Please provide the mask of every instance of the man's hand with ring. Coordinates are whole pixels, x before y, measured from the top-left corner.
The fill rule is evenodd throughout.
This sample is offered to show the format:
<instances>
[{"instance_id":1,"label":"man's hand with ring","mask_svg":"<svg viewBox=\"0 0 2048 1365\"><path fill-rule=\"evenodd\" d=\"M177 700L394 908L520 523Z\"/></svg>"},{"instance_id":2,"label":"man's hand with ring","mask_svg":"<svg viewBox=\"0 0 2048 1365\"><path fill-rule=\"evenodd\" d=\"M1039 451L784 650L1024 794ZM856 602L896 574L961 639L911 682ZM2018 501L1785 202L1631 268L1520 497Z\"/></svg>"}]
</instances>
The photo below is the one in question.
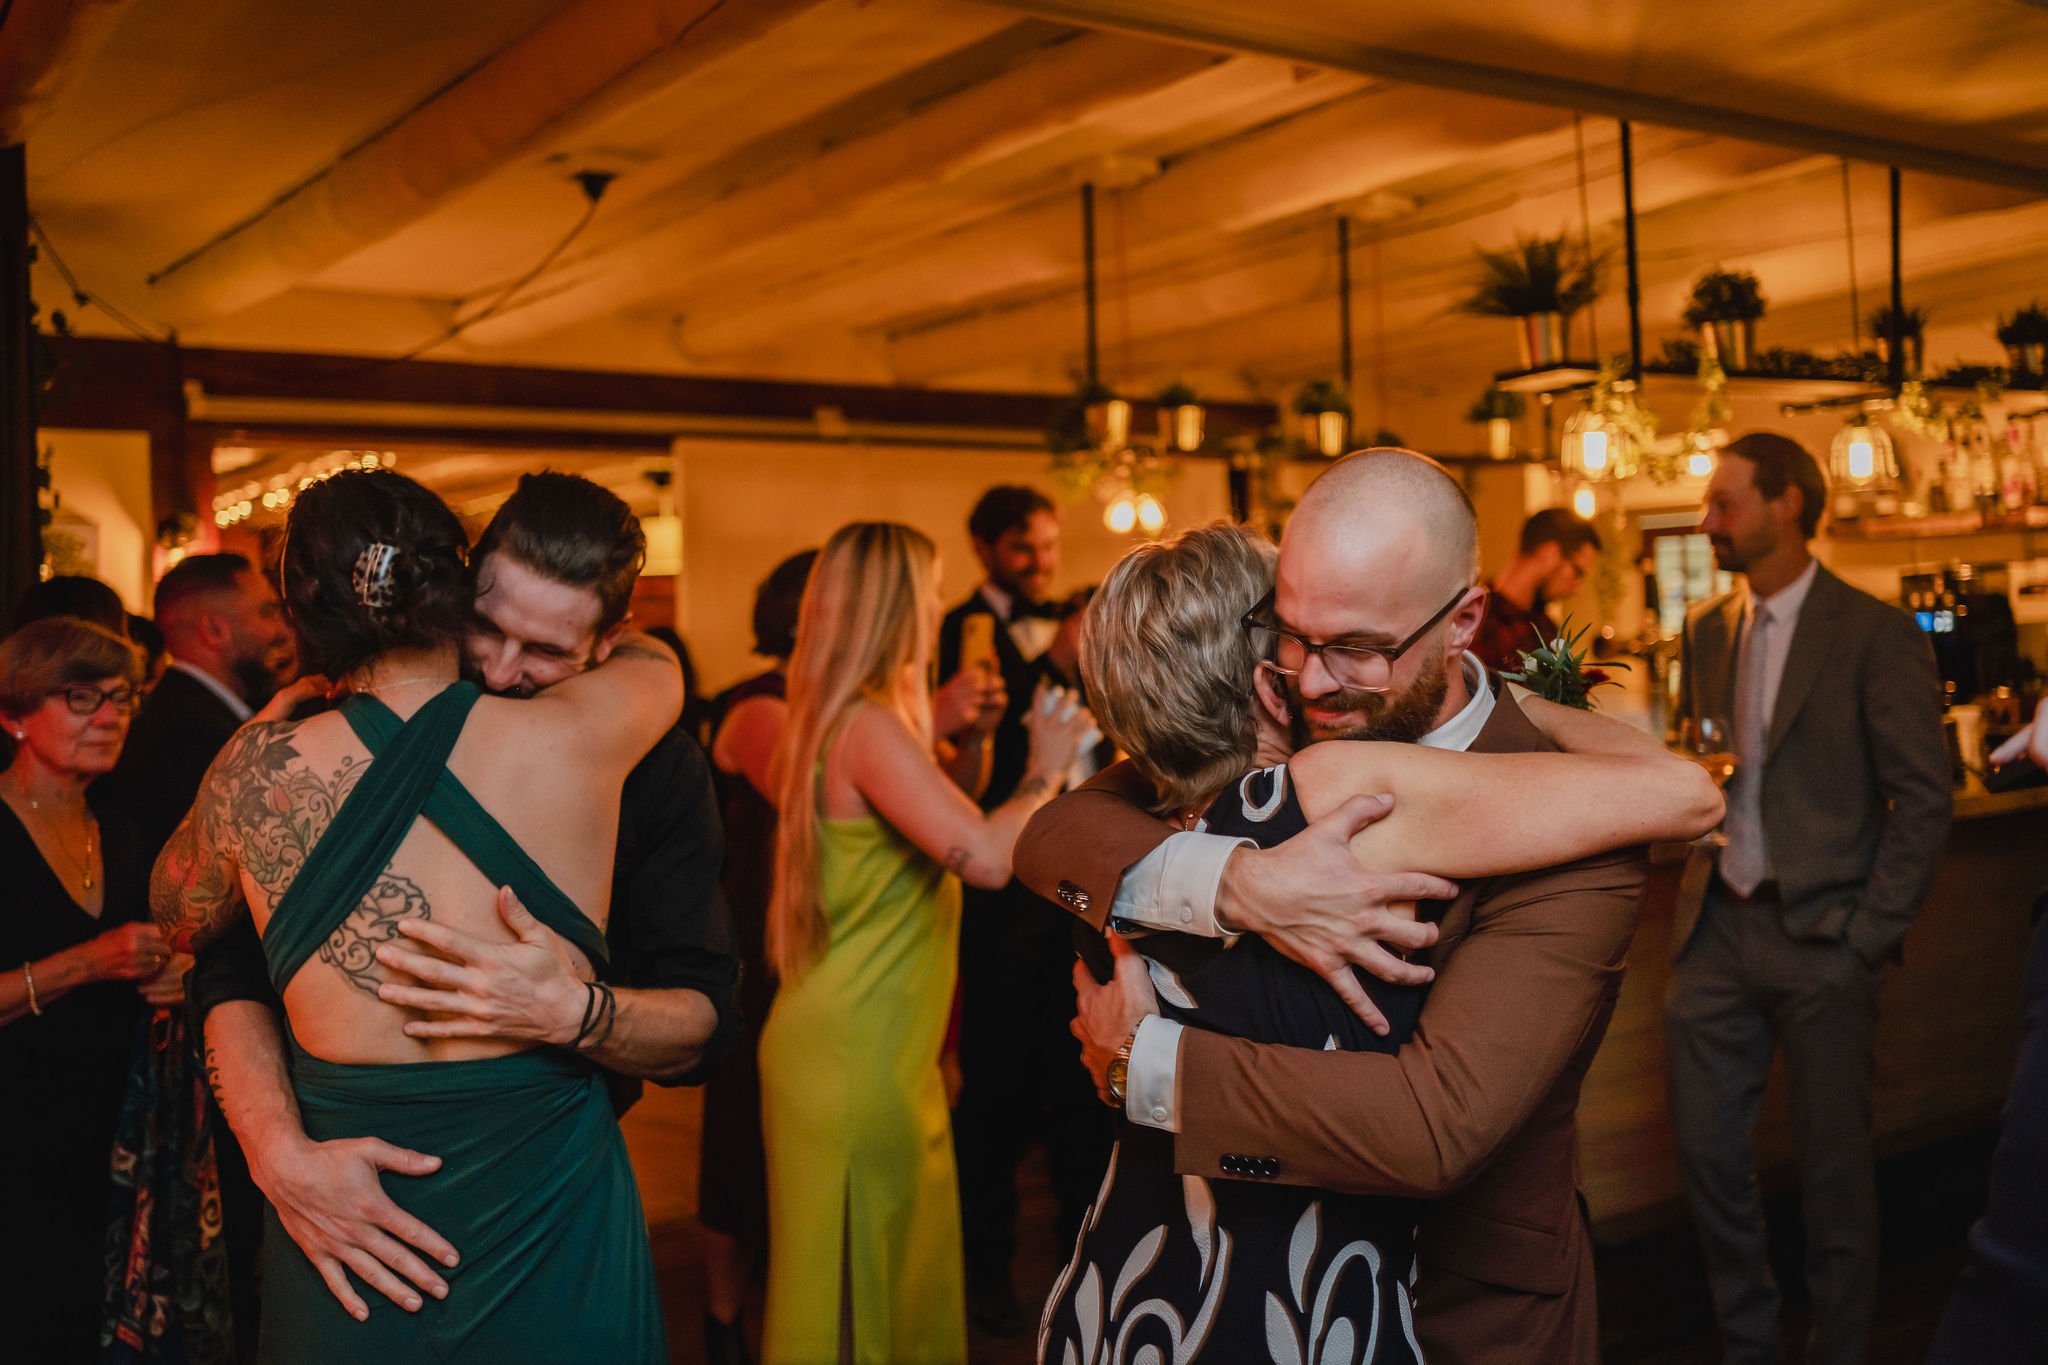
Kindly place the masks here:
<instances>
[{"instance_id":1,"label":"man's hand with ring","mask_svg":"<svg viewBox=\"0 0 2048 1365\"><path fill-rule=\"evenodd\" d=\"M1110 982L1098 984L1086 964L1076 961L1073 972L1077 1001L1077 1016L1070 1025L1070 1032L1081 1042L1083 1066L1089 1071L1099 1097L1107 1104L1116 1104L1108 1086L1109 1065L1144 1017L1159 1014L1157 999L1144 957L1119 934L1111 931L1105 936L1115 964Z\"/></svg>"},{"instance_id":2,"label":"man's hand with ring","mask_svg":"<svg viewBox=\"0 0 2048 1365\"><path fill-rule=\"evenodd\" d=\"M1363 795L1351 797L1296 836L1270 849L1243 848L1230 855L1216 893L1218 917L1233 932L1257 933L1281 953L1321 975L1356 1014L1380 1035L1388 1033L1388 1022L1352 973L1353 964L1393 984L1421 984L1434 978L1432 969L1401 959L1392 949L1412 951L1432 946L1438 936L1436 926L1415 920L1414 905L1423 900L1449 900L1458 893L1454 883L1422 873L1378 874L1360 864L1350 851L1351 838L1391 810L1390 797Z\"/></svg>"},{"instance_id":3,"label":"man's hand with ring","mask_svg":"<svg viewBox=\"0 0 2048 1365\"><path fill-rule=\"evenodd\" d=\"M386 1002L447 1017L408 1021L403 1032L414 1038L487 1038L568 1046L574 1042L589 1002L589 990L564 940L533 917L508 886L498 896L498 911L517 941L497 945L419 917L399 922L399 933L433 950L431 954L394 941L378 946L377 961L425 984L414 986L386 981L377 992Z\"/></svg>"}]
</instances>

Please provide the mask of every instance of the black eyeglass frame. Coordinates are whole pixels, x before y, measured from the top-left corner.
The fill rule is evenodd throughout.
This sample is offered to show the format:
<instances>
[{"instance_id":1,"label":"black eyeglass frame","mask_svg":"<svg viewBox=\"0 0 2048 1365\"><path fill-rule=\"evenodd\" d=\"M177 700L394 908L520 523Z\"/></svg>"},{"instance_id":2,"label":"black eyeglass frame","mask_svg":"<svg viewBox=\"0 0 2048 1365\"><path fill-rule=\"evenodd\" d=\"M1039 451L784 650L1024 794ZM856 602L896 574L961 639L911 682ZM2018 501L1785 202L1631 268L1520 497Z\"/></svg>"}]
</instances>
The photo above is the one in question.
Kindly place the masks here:
<instances>
[{"instance_id":1,"label":"black eyeglass frame","mask_svg":"<svg viewBox=\"0 0 2048 1365\"><path fill-rule=\"evenodd\" d=\"M139 689L126 685L113 689L101 689L88 684L71 684L51 689L46 695L63 698L70 713L75 716L88 718L97 714L103 705L113 704L118 715L132 715L142 702ZM80 694L89 694L94 700L83 710L80 706Z\"/></svg>"},{"instance_id":2,"label":"black eyeglass frame","mask_svg":"<svg viewBox=\"0 0 2048 1365\"><path fill-rule=\"evenodd\" d=\"M1247 633L1262 631L1300 646L1304 652L1302 666L1290 669L1270 657L1260 662L1283 676L1297 676L1306 667L1308 659L1333 650L1380 657L1387 662L1390 687L1392 670L1403 655L1424 638L1460 605L1471 590L1471 585L1465 585L1409 636L1393 646L1378 646L1342 640L1315 643L1277 625L1269 616L1277 590L1270 590L1241 618L1240 625ZM1373 687L1357 686L1353 691L1386 692L1387 686ZM1327 657L1324 668L1330 669Z\"/></svg>"}]
</instances>

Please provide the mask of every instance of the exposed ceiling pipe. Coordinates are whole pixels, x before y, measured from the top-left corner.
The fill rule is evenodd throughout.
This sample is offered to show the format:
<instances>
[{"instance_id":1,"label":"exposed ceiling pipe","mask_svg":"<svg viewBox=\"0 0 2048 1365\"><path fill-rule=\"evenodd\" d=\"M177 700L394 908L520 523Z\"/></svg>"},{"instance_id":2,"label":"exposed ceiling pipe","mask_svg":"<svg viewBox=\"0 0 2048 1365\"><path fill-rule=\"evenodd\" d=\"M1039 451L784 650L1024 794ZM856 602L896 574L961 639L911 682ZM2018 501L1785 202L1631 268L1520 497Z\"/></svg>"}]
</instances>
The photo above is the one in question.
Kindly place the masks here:
<instances>
[{"instance_id":1,"label":"exposed ceiling pipe","mask_svg":"<svg viewBox=\"0 0 2048 1365\"><path fill-rule=\"evenodd\" d=\"M567 262L498 316L470 331L471 340L486 346L530 338L633 303L654 289L672 288L680 277L714 278L717 270L822 217L840 220L918 187L940 184L1081 122L1098 111L1226 60L1217 54L1122 36L1090 33L1068 39L998 75L917 108L884 128L830 147L791 173L747 186L598 255ZM694 194L694 186L676 190L679 200Z\"/></svg>"},{"instance_id":2,"label":"exposed ceiling pipe","mask_svg":"<svg viewBox=\"0 0 2048 1365\"><path fill-rule=\"evenodd\" d=\"M110 34L129 0L48 0L44 3L20 3L9 8L5 41L0 48L0 146L25 142L34 125L46 115L67 83L85 64L94 49Z\"/></svg>"},{"instance_id":3,"label":"exposed ceiling pipe","mask_svg":"<svg viewBox=\"0 0 2048 1365\"><path fill-rule=\"evenodd\" d=\"M184 324L232 313L268 298L406 227L572 118L590 113L592 102L617 83L668 82L757 38L814 0L575 0L411 112L285 193L259 213L157 272L149 308L155 314Z\"/></svg>"}]
</instances>

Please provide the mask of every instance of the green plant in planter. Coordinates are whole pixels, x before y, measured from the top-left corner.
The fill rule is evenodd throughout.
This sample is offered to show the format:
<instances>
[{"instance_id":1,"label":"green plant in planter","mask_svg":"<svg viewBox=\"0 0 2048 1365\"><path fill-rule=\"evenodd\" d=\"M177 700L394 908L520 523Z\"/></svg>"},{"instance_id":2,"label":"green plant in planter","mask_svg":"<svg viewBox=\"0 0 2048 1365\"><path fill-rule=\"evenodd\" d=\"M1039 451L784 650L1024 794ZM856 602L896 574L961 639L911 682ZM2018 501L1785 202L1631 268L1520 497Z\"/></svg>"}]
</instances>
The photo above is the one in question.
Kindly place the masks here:
<instances>
[{"instance_id":1,"label":"green plant in planter","mask_svg":"<svg viewBox=\"0 0 2048 1365\"><path fill-rule=\"evenodd\" d=\"M1734 322L1753 321L1764 314L1766 306L1758 278L1753 273L1716 270L1705 273L1695 282L1683 314L1685 326L1698 329L1714 322Z\"/></svg>"},{"instance_id":2,"label":"green plant in planter","mask_svg":"<svg viewBox=\"0 0 2048 1365\"><path fill-rule=\"evenodd\" d=\"M1342 385L1333 380L1315 379L1305 383L1294 399L1293 408L1297 414L1308 416L1323 412L1348 412L1350 407L1348 395Z\"/></svg>"},{"instance_id":3,"label":"green plant in planter","mask_svg":"<svg viewBox=\"0 0 2048 1365\"><path fill-rule=\"evenodd\" d=\"M1086 449L1093 444L1088 434L1087 411L1091 405L1110 401L1118 397L1114 391L1101 382L1081 380L1077 384L1074 396L1061 406L1047 432L1047 447L1056 456Z\"/></svg>"},{"instance_id":4,"label":"green plant in planter","mask_svg":"<svg viewBox=\"0 0 2048 1365\"><path fill-rule=\"evenodd\" d=\"M1662 341L1658 355L1646 368L1674 373L1693 374L1699 369L1703 349L1697 341L1691 338L1667 338Z\"/></svg>"},{"instance_id":5,"label":"green plant in planter","mask_svg":"<svg viewBox=\"0 0 2048 1365\"><path fill-rule=\"evenodd\" d=\"M2048 343L2048 310L2037 300L2017 310L2010 318L2002 317L1996 328L1996 336L1999 343L2010 346Z\"/></svg>"},{"instance_id":6,"label":"green plant in planter","mask_svg":"<svg viewBox=\"0 0 2048 1365\"><path fill-rule=\"evenodd\" d=\"M1527 407L1526 399L1521 394L1490 387L1479 396L1467 413L1467 420L1474 423L1485 423L1496 420L1516 421L1525 414Z\"/></svg>"},{"instance_id":7,"label":"green plant in planter","mask_svg":"<svg viewBox=\"0 0 2048 1365\"><path fill-rule=\"evenodd\" d=\"M1473 292L1459 305L1461 311L1482 316L1525 317L1547 313L1572 314L1588 305L1598 296L1598 278L1605 254L1588 255L1563 234L1555 237L1517 237L1515 247L1506 251L1475 250L1483 269Z\"/></svg>"},{"instance_id":8,"label":"green plant in planter","mask_svg":"<svg viewBox=\"0 0 2048 1365\"><path fill-rule=\"evenodd\" d=\"M1922 337L1929 314L1926 309L1907 305L1900 314L1899 334L1902 339ZM1868 319L1868 327L1872 334L1882 342L1890 337L1893 311L1889 304L1874 311Z\"/></svg>"},{"instance_id":9,"label":"green plant in planter","mask_svg":"<svg viewBox=\"0 0 2048 1365\"><path fill-rule=\"evenodd\" d=\"M1169 409L1198 403L1199 400L1194 390L1183 381L1175 381L1162 390L1156 400L1158 406Z\"/></svg>"}]
</instances>

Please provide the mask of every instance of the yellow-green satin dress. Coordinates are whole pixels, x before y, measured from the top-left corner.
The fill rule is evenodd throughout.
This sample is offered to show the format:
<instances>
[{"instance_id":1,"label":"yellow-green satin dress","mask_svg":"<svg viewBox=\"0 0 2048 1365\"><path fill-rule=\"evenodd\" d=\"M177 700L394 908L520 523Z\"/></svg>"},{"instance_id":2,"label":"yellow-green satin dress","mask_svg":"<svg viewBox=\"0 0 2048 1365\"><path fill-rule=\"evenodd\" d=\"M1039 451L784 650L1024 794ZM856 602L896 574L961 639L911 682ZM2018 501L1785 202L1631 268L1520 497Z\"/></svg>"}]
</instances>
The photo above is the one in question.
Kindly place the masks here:
<instances>
[{"instance_id":1,"label":"yellow-green satin dress","mask_svg":"<svg viewBox=\"0 0 2048 1365\"><path fill-rule=\"evenodd\" d=\"M760 1056L770 1221L770 1259L763 1365L831 1365L839 1359L840 1286L850 1286L853 1359L863 1365L958 1365L966 1356L962 1247L953 1150L940 1059L955 980L961 897L958 880L879 819L820 820L821 888L830 941L825 954L795 981L783 981L761 1035Z\"/></svg>"}]
</instances>

